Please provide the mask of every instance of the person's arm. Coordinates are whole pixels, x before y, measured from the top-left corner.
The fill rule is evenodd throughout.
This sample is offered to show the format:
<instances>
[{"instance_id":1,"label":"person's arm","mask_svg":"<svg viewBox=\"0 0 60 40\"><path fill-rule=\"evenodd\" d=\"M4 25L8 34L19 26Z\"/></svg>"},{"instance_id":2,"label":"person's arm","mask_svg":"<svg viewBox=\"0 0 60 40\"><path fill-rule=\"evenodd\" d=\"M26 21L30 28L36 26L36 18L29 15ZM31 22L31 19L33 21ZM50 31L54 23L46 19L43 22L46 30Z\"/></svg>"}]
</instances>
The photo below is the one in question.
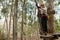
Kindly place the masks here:
<instances>
[{"instance_id":1,"label":"person's arm","mask_svg":"<svg viewBox=\"0 0 60 40\"><path fill-rule=\"evenodd\" d=\"M40 5L39 7L37 1L35 1L37 8L41 8Z\"/></svg>"},{"instance_id":2,"label":"person's arm","mask_svg":"<svg viewBox=\"0 0 60 40\"><path fill-rule=\"evenodd\" d=\"M55 14L55 10L52 10L52 14Z\"/></svg>"}]
</instances>

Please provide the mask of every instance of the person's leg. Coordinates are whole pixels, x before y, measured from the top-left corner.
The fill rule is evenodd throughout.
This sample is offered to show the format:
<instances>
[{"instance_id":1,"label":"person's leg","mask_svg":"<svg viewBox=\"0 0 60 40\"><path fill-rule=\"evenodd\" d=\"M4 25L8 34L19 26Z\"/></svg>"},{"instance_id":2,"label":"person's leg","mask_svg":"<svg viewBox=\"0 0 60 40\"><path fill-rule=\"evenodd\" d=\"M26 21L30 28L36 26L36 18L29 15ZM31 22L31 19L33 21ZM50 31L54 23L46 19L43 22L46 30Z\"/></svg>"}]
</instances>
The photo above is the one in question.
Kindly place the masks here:
<instances>
[{"instance_id":1,"label":"person's leg","mask_svg":"<svg viewBox=\"0 0 60 40\"><path fill-rule=\"evenodd\" d=\"M43 36L45 32L45 26L44 21L45 20L41 19L41 28Z\"/></svg>"},{"instance_id":2,"label":"person's leg","mask_svg":"<svg viewBox=\"0 0 60 40\"><path fill-rule=\"evenodd\" d=\"M47 34L47 20L43 20L42 18L41 22L42 26L41 27L44 34Z\"/></svg>"},{"instance_id":3,"label":"person's leg","mask_svg":"<svg viewBox=\"0 0 60 40\"><path fill-rule=\"evenodd\" d=\"M46 36L47 34L47 30L48 32L47 27L47 20L45 20L44 25L44 30Z\"/></svg>"}]
</instances>

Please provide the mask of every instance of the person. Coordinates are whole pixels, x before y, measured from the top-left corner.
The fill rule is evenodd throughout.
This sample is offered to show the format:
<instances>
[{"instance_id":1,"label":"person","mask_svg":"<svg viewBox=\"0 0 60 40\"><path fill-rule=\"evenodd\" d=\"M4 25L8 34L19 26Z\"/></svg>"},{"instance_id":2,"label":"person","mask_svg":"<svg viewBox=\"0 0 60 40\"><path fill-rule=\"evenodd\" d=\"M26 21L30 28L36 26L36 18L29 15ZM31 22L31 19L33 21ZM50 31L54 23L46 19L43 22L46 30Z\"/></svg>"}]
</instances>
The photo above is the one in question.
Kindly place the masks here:
<instances>
[{"instance_id":1,"label":"person","mask_svg":"<svg viewBox=\"0 0 60 40\"><path fill-rule=\"evenodd\" d=\"M47 33L47 21L48 19L47 14L47 10L46 12L47 8L46 10L45 7L43 3L41 3L39 7L36 2L36 5L38 9L38 15L37 13L39 22L41 25L41 30L42 30L44 35L48 34Z\"/></svg>"},{"instance_id":2,"label":"person","mask_svg":"<svg viewBox=\"0 0 60 40\"><path fill-rule=\"evenodd\" d=\"M44 12L41 17L41 25L42 27L41 28L44 34L45 35L46 35L48 31L47 30L47 24L48 18L46 14Z\"/></svg>"}]
</instances>

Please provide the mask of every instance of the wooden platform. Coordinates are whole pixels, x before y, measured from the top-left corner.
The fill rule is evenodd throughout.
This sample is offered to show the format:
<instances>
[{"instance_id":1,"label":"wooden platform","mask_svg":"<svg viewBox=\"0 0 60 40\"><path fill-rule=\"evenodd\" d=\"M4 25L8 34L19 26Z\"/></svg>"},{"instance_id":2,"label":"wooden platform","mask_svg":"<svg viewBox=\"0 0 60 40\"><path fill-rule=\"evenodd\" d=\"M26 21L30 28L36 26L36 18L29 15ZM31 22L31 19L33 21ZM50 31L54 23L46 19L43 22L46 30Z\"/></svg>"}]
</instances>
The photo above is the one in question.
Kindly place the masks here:
<instances>
[{"instance_id":1,"label":"wooden platform","mask_svg":"<svg viewBox=\"0 0 60 40\"><path fill-rule=\"evenodd\" d=\"M48 39L49 38L58 39L59 36L60 38L60 33L53 33L55 34L50 34L44 35L40 35L40 38L47 38Z\"/></svg>"},{"instance_id":2,"label":"wooden platform","mask_svg":"<svg viewBox=\"0 0 60 40\"><path fill-rule=\"evenodd\" d=\"M53 36L59 36L60 38L60 33L54 33Z\"/></svg>"},{"instance_id":3,"label":"wooden platform","mask_svg":"<svg viewBox=\"0 0 60 40\"><path fill-rule=\"evenodd\" d=\"M55 36L49 35L40 35L40 38L51 38Z\"/></svg>"}]
</instances>

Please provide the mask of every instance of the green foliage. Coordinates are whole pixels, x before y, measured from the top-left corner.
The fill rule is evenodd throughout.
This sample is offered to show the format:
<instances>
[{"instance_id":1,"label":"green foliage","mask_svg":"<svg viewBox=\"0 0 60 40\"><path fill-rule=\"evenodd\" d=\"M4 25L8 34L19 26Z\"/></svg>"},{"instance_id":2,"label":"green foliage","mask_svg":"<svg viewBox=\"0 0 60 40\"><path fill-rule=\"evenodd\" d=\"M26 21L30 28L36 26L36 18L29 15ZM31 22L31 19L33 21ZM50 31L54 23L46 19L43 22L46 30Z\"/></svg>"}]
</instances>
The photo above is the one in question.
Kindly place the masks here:
<instances>
[{"instance_id":1,"label":"green foliage","mask_svg":"<svg viewBox=\"0 0 60 40\"><path fill-rule=\"evenodd\" d=\"M3 8L1 12L4 13L2 14L8 13L8 8Z\"/></svg>"},{"instance_id":2,"label":"green foliage","mask_svg":"<svg viewBox=\"0 0 60 40\"><path fill-rule=\"evenodd\" d=\"M60 27L58 21L58 20L55 20L56 31L59 32L60 31Z\"/></svg>"},{"instance_id":3,"label":"green foliage","mask_svg":"<svg viewBox=\"0 0 60 40\"><path fill-rule=\"evenodd\" d=\"M3 2L5 0L0 0L0 2Z\"/></svg>"},{"instance_id":4,"label":"green foliage","mask_svg":"<svg viewBox=\"0 0 60 40\"><path fill-rule=\"evenodd\" d=\"M6 37L4 33L2 33L2 40L6 40Z\"/></svg>"},{"instance_id":5,"label":"green foliage","mask_svg":"<svg viewBox=\"0 0 60 40\"><path fill-rule=\"evenodd\" d=\"M60 3L60 2L58 3L59 5Z\"/></svg>"},{"instance_id":6,"label":"green foliage","mask_svg":"<svg viewBox=\"0 0 60 40\"><path fill-rule=\"evenodd\" d=\"M0 15L0 19L3 19L1 17Z\"/></svg>"},{"instance_id":7,"label":"green foliage","mask_svg":"<svg viewBox=\"0 0 60 40\"><path fill-rule=\"evenodd\" d=\"M31 26L30 26L26 28L26 34L29 35L31 34Z\"/></svg>"},{"instance_id":8,"label":"green foliage","mask_svg":"<svg viewBox=\"0 0 60 40\"><path fill-rule=\"evenodd\" d=\"M30 12L30 15L32 10L33 12L34 7L35 6L30 3L28 1L26 4L26 10L29 15Z\"/></svg>"},{"instance_id":9,"label":"green foliage","mask_svg":"<svg viewBox=\"0 0 60 40\"><path fill-rule=\"evenodd\" d=\"M0 36L1 40L6 40L6 37L4 31L3 33L0 27Z\"/></svg>"},{"instance_id":10,"label":"green foliage","mask_svg":"<svg viewBox=\"0 0 60 40\"><path fill-rule=\"evenodd\" d=\"M30 16L29 14L28 19L31 20L31 15Z\"/></svg>"}]
</instances>

